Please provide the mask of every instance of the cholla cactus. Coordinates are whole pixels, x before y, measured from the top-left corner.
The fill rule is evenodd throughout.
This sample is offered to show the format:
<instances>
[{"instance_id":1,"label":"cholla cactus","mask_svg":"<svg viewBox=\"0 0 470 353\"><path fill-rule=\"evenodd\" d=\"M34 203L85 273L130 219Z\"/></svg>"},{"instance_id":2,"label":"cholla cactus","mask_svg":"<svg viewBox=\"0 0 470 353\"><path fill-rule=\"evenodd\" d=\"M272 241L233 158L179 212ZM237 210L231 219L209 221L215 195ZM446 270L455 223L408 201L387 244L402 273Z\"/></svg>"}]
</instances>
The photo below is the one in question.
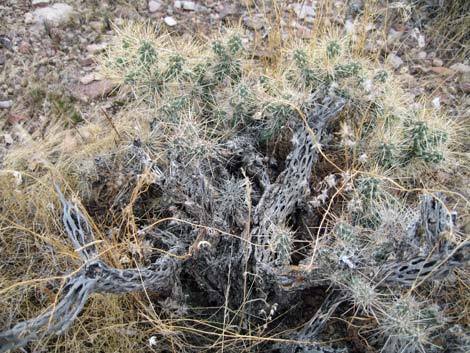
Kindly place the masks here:
<instances>
[{"instance_id":1,"label":"cholla cactus","mask_svg":"<svg viewBox=\"0 0 470 353\"><path fill-rule=\"evenodd\" d=\"M240 63L236 57L241 51L242 47L241 40L238 36L234 36L229 39L228 44L228 49L224 44L219 41L215 41L212 45L212 50L217 56L218 61L214 67L214 71L215 77L218 82L222 81L224 78L228 77L235 81L239 81L241 74L241 70Z\"/></svg>"},{"instance_id":2,"label":"cholla cactus","mask_svg":"<svg viewBox=\"0 0 470 353\"><path fill-rule=\"evenodd\" d=\"M288 265L290 262L292 252L292 248L294 236L294 232L289 228L285 226L280 226L272 225L269 230L272 234L272 241L270 245L273 253L276 259L275 262L280 265Z\"/></svg>"},{"instance_id":3,"label":"cholla cactus","mask_svg":"<svg viewBox=\"0 0 470 353\"><path fill-rule=\"evenodd\" d=\"M76 318L88 294L153 289L157 284L176 307L182 302L194 319L162 324L155 318L155 330L171 331L172 349L194 352L217 346L228 353L254 347L260 351L273 351L272 336L286 342L298 339L302 350L331 350L305 342L334 340L332 330L342 337L350 336L338 321L328 322L331 316L344 317L377 352L406 352L427 351L442 322L435 307L404 295L411 285L412 293L435 302L438 294L427 286L428 276L441 279L468 259L467 251L450 252L464 237L457 226L441 226L430 217L416 217L416 204L424 184L436 189L451 190L427 170L450 165L453 133L432 114L416 119L411 100L401 89L395 76L353 50L354 38L320 38L316 43L288 42L269 65L250 52L251 44L243 32L219 34L207 43L177 39L130 25L108 49L101 65L104 75L123 87L128 96L127 106L113 116L112 125L84 121L63 134L54 130L47 138L28 141L26 150L8 149L4 169L0 176L0 209L5 210L5 219L19 220L20 227L2 227L2 231L15 239L29 228L53 239L45 245L62 243L50 226L58 223L45 201L34 195L47 195L48 169L67 180L71 190L81 185L84 208L90 209L90 219L103 219L104 225L92 224L98 238L80 242L77 251L97 251L104 256L70 273L94 287L73 310L70 323ZM25 323L0 338L18 344L41 336L62 312L59 305L52 322L46 312L37 323L37 332L24 335ZM447 305L446 310L454 310L467 299L443 285L439 304L458 297L457 305ZM0 321L29 314L20 312L25 305L18 299L13 306L18 312L3 314L7 305L0 303ZM133 270L122 270L110 267L114 261L133 263L150 265ZM73 135L78 149L72 153L61 148ZM106 236L96 232L103 226L112 226L119 234ZM414 240L424 229L430 246L424 247ZM15 185L3 175L12 171L21 176ZM30 167L33 159L47 161L47 167ZM96 155L108 155L107 163L94 164ZM138 251L122 253L127 243L133 243ZM204 329L222 333L201 339ZM88 323L98 316L92 311L82 320ZM79 324L77 337L87 337L88 333ZM23 253L12 245L6 255ZM436 204L429 203L430 214L438 214ZM90 350L108 351L110 347L92 346ZM365 336L376 328L375 340ZM271 312L260 319L260 308ZM15 293L15 284L3 291ZM445 247L434 247L445 239ZM39 239L30 249L41 246ZM62 257L75 253L61 251ZM119 207L107 207L118 201ZM266 310L266 303L276 303ZM155 306L157 316L162 306Z\"/></svg>"},{"instance_id":4,"label":"cholla cactus","mask_svg":"<svg viewBox=\"0 0 470 353\"><path fill-rule=\"evenodd\" d=\"M183 71L183 66L186 60L185 58L178 54L169 57L169 63L167 71L165 73L165 78L166 80L170 80L176 77Z\"/></svg>"},{"instance_id":5,"label":"cholla cactus","mask_svg":"<svg viewBox=\"0 0 470 353\"><path fill-rule=\"evenodd\" d=\"M386 168L390 168L396 166L400 164L398 148L392 143L381 143L377 149L375 158L382 167Z\"/></svg>"},{"instance_id":6,"label":"cholla cactus","mask_svg":"<svg viewBox=\"0 0 470 353\"><path fill-rule=\"evenodd\" d=\"M384 345L381 351L386 353L399 352L407 353L424 352L428 351L427 347L431 346L434 335L439 328L443 326L444 322L438 307L429 303L421 303L411 296L398 298L384 307L384 309L379 320L379 336Z\"/></svg>"},{"instance_id":7,"label":"cholla cactus","mask_svg":"<svg viewBox=\"0 0 470 353\"><path fill-rule=\"evenodd\" d=\"M362 197L368 202L373 202L371 201L377 200L380 194L380 181L378 178L370 177L363 177L358 180L357 185L357 190Z\"/></svg>"},{"instance_id":8,"label":"cholla cactus","mask_svg":"<svg viewBox=\"0 0 470 353\"><path fill-rule=\"evenodd\" d=\"M357 75L360 71L362 67L359 63L355 62L344 64L343 64L336 66L334 72L335 78L345 78Z\"/></svg>"},{"instance_id":9,"label":"cholla cactus","mask_svg":"<svg viewBox=\"0 0 470 353\"><path fill-rule=\"evenodd\" d=\"M243 217L247 211L246 196L246 187L244 179L238 180L232 177L229 179L224 181L223 185L218 189L218 193L217 202L219 209L220 213L224 219L237 219L237 217Z\"/></svg>"},{"instance_id":10,"label":"cholla cactus","mask_svg":"<svg viewBox=\"0 0 470 353\"><path fill-rule=\"evenodd\" d=\"M353 241L357 236L355 232L353 227L349 224L348 223L340 222L335 226L334 231L336 235L337 236L342 240L349 243Z\"/></svg>"},{"instance_id":11,"label":"cholla cactus","mask_svg":"<svg viewBox=\"0 0 470 353\"><path fill-rule=\"evenodd\" d=\"M425 121L412 121L408 123L407 136L409 146L407 152L407 159L418 158L427 163L439 163L445 158L440 147L448 140L448 134L442 131L436 130L431 130Z\"/></svg>"},{"instance_id":12,"label":"cholla cactus","mask_svg":"<svg viewBox=\"0 0 470 353\"><path fill-rule=\"evenodd\" d=\"M308 62L307 55L305 51L301 49L296 49L293 54L293 59L297 67L302 70L307 68Z\"/></svg>"},{"instance_id":13,"label":"cholla cactus","mask_svg":"<svg viewBox=\"0 0 470 353\"><path fill-rule=\"evenodd\" d=\"M389 73L387 71L383 70L381 70L374 76L374 80L379 81L377 82L385 83L387 80L389 76Z\"/></svg>"},{"instance_id":14,"label":"cholla cactus","mask_svg":"<svg viewBox=\"0 0 470 353\"><path fill-rule=\"evenodd\" d=\"M265 127L261 135L262 140L266 140L278 135L281 128L286 122L290 117L295 116L296 112L294 110L290 105L283 103L270 102L266 105L264 115L267 119ZM286 97L285 96L286 100L290 97Z\"/></svg>"},{"instance_id":15,"label":"cholla cactus","mask_svg":"<svg viewBox=\"0 0 470 353\"><path fill-rule=\"evenodd\" d=\"M234 35L232 36L231 36L227 43L227 45L231 54L234 55L238 54L240 51L244 49L241 37L238 35Z\"/></svg>"},{"instance_id":16,"label":"cholla cactus","mask_svg":"<svg viewBox=\"0 0 470 353\"><path fill-rule=\"evenodd\" d=\"M146 40L144 41L143 41L139 49L139 55L140 61L144 67L148 69L150 65L154 64L157 58L157 54L153 45L152 42Z\"/></svg>"},{"instance_id":17,"label":"cholla cactus","mask_svg":"<svg viewBox=\"0 0 470 353\"><path fill-rule=\"evenodd\" d=\"M329 42L327 46L327 57L331 59L337 57L341 52L341 47L339 43L337 41L333 40L334 41Z\"/></svg>"},{"instance_id":18,"label":"cholla cactus","mask_svg":"<svg viewBox=\"0 0 470 353\"><path fill-rule=\"evenodd\" d=\"M368 281L364 278L358 275L352 275L349 280L346 284L348 294L353 302L355 307L368 315L376 316L376 311L380 309L382 305L381 298L381 294L374 287L372 283Z\"/></svg>"}]
</instances>

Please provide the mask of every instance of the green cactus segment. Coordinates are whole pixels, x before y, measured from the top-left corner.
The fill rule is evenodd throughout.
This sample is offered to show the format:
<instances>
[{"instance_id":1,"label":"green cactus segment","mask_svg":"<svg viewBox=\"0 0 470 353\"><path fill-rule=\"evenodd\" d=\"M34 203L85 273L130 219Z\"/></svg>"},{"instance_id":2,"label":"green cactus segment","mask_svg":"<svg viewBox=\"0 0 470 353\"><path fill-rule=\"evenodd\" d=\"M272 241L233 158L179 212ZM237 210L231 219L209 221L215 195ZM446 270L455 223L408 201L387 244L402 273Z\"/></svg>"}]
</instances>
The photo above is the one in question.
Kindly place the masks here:
<instances>
[{"instance_id":1,"label":"green cactus segment","mask_svg":"<svg viewBox=\"0 0 470 353\"><path fill-rule=\"evenodd\" d=\"M340 55L341 51L341 47L339 43L336 41L332 41L328 43L326 51L327 51L327 57L331 59L336 57Z\"/></svg>"},{"instance_id":2,"label":"green cactus segment","mask_svg":"<svg viewBox=\"0 0 470 353\"><path fill-rule=\"evenodd\" d=\"M427 163L438 163L444 160L443 145L448 141L448 135L445 131L434 130L430 129L428 125L425 121L412 121L407 124L407 139L408 145L406 159L410 160L414 158L420 159Z\"/></svg>"}]
</instances>

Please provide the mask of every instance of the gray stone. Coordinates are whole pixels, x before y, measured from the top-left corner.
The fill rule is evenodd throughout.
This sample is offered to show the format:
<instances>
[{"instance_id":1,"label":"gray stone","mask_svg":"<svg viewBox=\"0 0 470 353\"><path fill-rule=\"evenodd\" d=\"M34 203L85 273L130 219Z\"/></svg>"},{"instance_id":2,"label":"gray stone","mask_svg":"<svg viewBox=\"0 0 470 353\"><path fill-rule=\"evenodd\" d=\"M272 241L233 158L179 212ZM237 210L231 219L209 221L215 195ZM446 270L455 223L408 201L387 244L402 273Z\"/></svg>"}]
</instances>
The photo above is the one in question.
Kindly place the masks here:
<instances>
[{"instance_id":1,"label":"gray stone","mask_svg":"<svg viewBox=\"0 0 470 353\"><path fill-rule=\"evenodd\" d=\"M426 59L427 55L428 54L424 51L420 51L417 55L417 57L419 60L423 60Z\"/></svg>"},{"instance_id":2,"label":"gray stone","mask_svg":"<svg viewBox=\"0 0 470 353\"><path fill-rule=\"evenodd\" d=\"M46 23L53 26L60 26L66 24L71 19L74 12L72 6L66 4L58 3L51 6L36 9L32 14L32 22L38 25L42 25Z\"/></svg>"},{"instance_id":3,"label":"gray stone","mask_svg":"<svg viewBox=\"0 0 470 353\"><path fill-rule=\"evenodd\" d=\"M174 18L170 16L166 16L164 19L165 24L171 27L175 26L177 23L177 22Z\"/></svg>"},{"instance_id":4,"label":"gray stone","mask_svg":"<svg viewBox=\"0 0 470 353\"><path fill-rule=\"evenodd\" d=\"M396 69L398 69L404 63L403 61L398 55L394 54L391 54L387 57L387 61Z\"/></svg>"},{"instance_id":5,"label":"gray stone","mask_svg":"<svg viewBox=\"0 0 470 353\"><path fill-rule=\"evenodd\" d=\"M345 32L348 34L353 34L355 31L355 26L354 22L348 19L345 23L344 26Z\"/></svg>"},{"instance_id":6,"label":"gray stone","mask_svg":"<svg viewBox=\"0 0 470 353\"><path fill-rule=\"evenodd\" d=\"M153 1L149 1L148 6L148 8L149 12L153 13L159 10L160 10L161 6L162 6L160 2L151 0Z\"/></svg>"},{"instance_id":7,"label":"gray stone","mask_svg":"<svg viewBox=\"0 0 470 353\"><path fill-rule=\"evenodd\" d=\"M0 101L0 109L6 109L10 108L13 104L13 101L11 100L8 100L4 101Z\"/></svg>"},{"instance_id":8,"label":"gray stone","mask_svg":"<svg viewBox=\"0 0 470 353\"><path fill-rule=\"evenodd\" d=\"M254 30L260 30L264 25L264 19L262 15L260 14L256 14L258 15L248 16L244 16L243 18L243 22L245 25L247 27Z\"/></svg>"},{"instance_id":9,"label":"gray stone","mask_svg":"<svg viewBox=\"0 0 470 353\"><path fill-rule=\"evenodd\" d=\"M183 9L190 11L195 11L196 9L196 4L194 2L190 1L183 1Z\"/></svg>"},{"instance_id":10,"label":"gray stone","mask_svg":"<svg viewBox=\"0 0 470 353\"><path fill-rule=\"evenodd\" d=\"M390 44L394 44L398 42L403 35L404 32L402 31L397 31L392 28L391 28L388 35L387 40L388 43Z\"/></svg>"},{"instance_id":11,"label":"gray stone","mask_svg":"<svg viewBox=\"0 0 470 353\"><path fill-rule=\"evenodd\" d=\"M297 3L296 4L292 4L291 7L298 17L299 19L303 19L308 16L313 17L315 16L315 11L313 7L309 5Z\"/></svg>"},{"instance_id":12,"label":"gray stone","mask_svg":"<svg viewBox=\"0 0 470 353\"><path fill-rule=\"evenodd\" d=\"M308 16L304 19L305 23L312 24L315 22L315 18L312 16Z\"/></svg>"},{"instance_id":13,"label":"gray stone","mask_svg":"<svg viewBox=\"0 0 470 353\"><path fill-rule=\"evenodd\" d=\"M178 9L183 9L189 11L195 11L197 6L196 5L193 1L175 1L174 3L174 7Z\"/></svg>"},{"instance_id":14,"label":"gray stone","mask_svg":"<svg viewBox=\"0 0 470 353\"><path fill-rule=\"evenodd\" d=\"M105 49L107 45L106 43L102 43L98 44L91 44L86 46L87 51L91 54L95 54L105 50Z\"/></svg>"},{"instance_id":15,"label":"gray stone","mask_svg":"<svg viewBox=\"0 0 470 353\"><path fill-rule=\"evenodd\" d=\"M78 86L73 89L71 93L75 98L80 100L84 102L87 102L105 97L111 93L116 87L115 83L109 80L102 80L98 81L93 81L87 84L83 84Z\"/></svg>"},{"instance_id":16,"label":"gray stone","mask_svg":"<svg viewBox=\"0 0 470 353\"><path fill-rule=\"evenodd\" d=\"M450 70L451 69L460 73L467 74L465 73L470 73L470 66L462 63L457 63L450 66Z\"/></svg>"},{"instance_id":17,"label":"gray stone","mask_svg":"<svg viewBox=\"0 0 470 353\"><path fill-rule=\"evenodd\" d=\"M32 0L31 4L33 5L31 6L40 6L47 5L51 2L48 0Z\"/></svg>"}]
</instances>

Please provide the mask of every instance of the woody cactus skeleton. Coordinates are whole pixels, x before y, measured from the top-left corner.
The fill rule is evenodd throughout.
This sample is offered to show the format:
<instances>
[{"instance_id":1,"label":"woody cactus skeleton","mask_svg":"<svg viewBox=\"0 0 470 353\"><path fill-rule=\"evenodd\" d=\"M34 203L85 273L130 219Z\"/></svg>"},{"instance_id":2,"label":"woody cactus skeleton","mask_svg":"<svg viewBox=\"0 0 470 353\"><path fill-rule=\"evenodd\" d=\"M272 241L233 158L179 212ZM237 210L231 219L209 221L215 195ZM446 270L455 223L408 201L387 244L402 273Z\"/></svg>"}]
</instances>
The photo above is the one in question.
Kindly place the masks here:
<instances>
[{"instance_id":1,"label":"woody cactus skeleton","mask_svg":"<svg viewBox=\"0 0 470 353\"><path fill-rule=\"evenodd\" d=\"M183 261L176 256L162 255L151 265L145 268L122 270L110 267L100 260L92 229L77 207L66 200L57 186L55 186L63 207L63 225L72 244L83 260L82 268L69 278L60 300L54 307L38 317L17 324L10 329L0 334L1 352L20 347L45 335L60 334L66 330L77 317L91 294L96 293L126 293L147 290L158 292L162 298L170 294L177 280ZM251 240L255 245L255 259L256 267L269 266L271 257L268 253L266 234L268 223L283 223L301 198L308 182L311 169L315 162L318 151L315 146L314 139L310 134L312 128L315 132L317 141L321 140L323 130L345 103L341 100L332 101L328 98L315 103L308 117L308 123L313 124L308 129L301 120L297 124L294 147L289 157L290 161L286 169L278 178L274 184L267 186L262 198L253 215L253 220L245 220L253 224L250 239L245 239L239 247L239 256L233 256L233 259L244 259L248 261L252 252ZM193 220L215 226L227 228L227 221L214 209L211 219L207 219L208 212L212 209L214 189L209 180L200 174L200 184L192 176L190 181L184 179L187 174L180 170L175 158L173 165L158 183L168 197L181 198L184 194L185 213ZM196 271L192 274L208 287L215 285L216 291L223 288L223 281L215 284L212 277L221 277L208 273L204 279ZM217 236L206 235L205 240L197 238L195 245L199 249L203 243L215 248L220 239L214 240ZM175 254L183 250L182 245L173 239L173 246L169 252ZM211 268L217 268L213 263L220 263L225 269L227 257L214 259ZM204 266L208 260L205 256L195 257L198 266ZM252 159L245 167L248 173L255 171ZM181 193L182 184L187 189ZM234 263L234 268L241 265Z\"/></svg>"},{"instance_id":2,"label":"woody cactus skeleton","mask_svg":"<svg viewBox=\"0 0 470 353\"><path fill-rule=\"evenodd\" d=\"M110 267L100 259L92 229L77 207L65 199L58 187L56 189L63 207L63 225L70 240L83 261L82 267L71 275L63 289L60 299L53 307L37 317L17 324L0 334L0 352L21 347L46 335L63 333L77 318L92 293L126 293L147 290L156 292L162 300L181 290L181 274L194 279L202 289L217 304L226 303L232 307L244 306L244 310L252 316L257 316L267 308L268 298L274 303L270 308L269 320L278 311L287 310L292 300L307 288L320 288L333 284L330 276L321 269L300 270L291 266L287 253L280 262L273 244L279 241L273 231L281 229L308 193L311 172L317 161L320 145L326 143L326 132L330 123L342 110L346 102L344 98L316 93L300 114L306 118L294 121L292 146L285 162L285 167L271 185L264 160L249 141L239 137L225 143L224 158L198 162L193 165L182 163L183 157L169 151L170 166L155 179L154 184L163 193L162 204L175 217L190 225L202 224L195 229L190 226L179 228L179 234L173 234L171 228L162 227L157 234L168 250L148 267L122 270ZM468 246L462 246L453 252L448 249L428 258L417 257L389 263L379 270L381 281L377 285L412 284L416 281L447 275L451 269L468 261ZM454 227L452 218L433 197L425 197L422 202L419 226L425 229L428 248L440 239L441 233ZM327 294L322 305L299 331L295 331L285 338L313 342L317 340L327 320L345 299ZM344 264L335 263L336 268L343 272L355 274L354 265L344 268ZM227 171L229 163L237 163L242 172L234 175ZM298 348L307 349L305 345L290 345L284 348L294 351ZM222 195L227 192L238 193L247 192L246 199L237 195ZM247 281L252 281L254 290L246 293ZM288 242L293 234L285 232L283 241ZM256 204L252 211L248 199ZM306 257L305 262L317 261ZM188 256L179 256L187 251ZM290 244L280 243L287 248Z\"/></svg>"},{"instance_id":3,"label":"woody cactus skeleton","mask_svg":"<svg viewBox=\"0 0 470 353\"><path fill-rule=\"evenodd\" d=\"M179 267L177 258L167 255L160 257L155 263L148 267L140 269L121 270L109 267L100 259L96 248L93 244L95 240L93 233L86 219L77 208L64 198L59 188L56 186L63 208L63 223L70 240L83 260L83 264L78 272L70 277L63 289L60 301L44 313L37 317L17 324L12 328L0 334L0 352L21 347L30 341L36 340L45 335L55 334L59 335L69 328L83 308L92 293L126 293L140 291L144 288L161 293L163 298L171 293L175 279L178 275Z\"/></svg>"}]
</instances>

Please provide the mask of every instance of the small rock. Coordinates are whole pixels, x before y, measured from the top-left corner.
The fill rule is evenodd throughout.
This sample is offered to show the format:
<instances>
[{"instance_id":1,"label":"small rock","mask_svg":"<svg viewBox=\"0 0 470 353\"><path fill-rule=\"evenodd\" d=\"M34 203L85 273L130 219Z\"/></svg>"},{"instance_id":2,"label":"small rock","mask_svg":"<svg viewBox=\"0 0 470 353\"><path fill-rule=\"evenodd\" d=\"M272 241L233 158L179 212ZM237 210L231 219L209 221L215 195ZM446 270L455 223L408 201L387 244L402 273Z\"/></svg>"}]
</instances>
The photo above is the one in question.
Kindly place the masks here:
<instances>
[{"instance_id":1,"label":"small rock","mask_svg":"<svg viewBox=\"0 0 470 353\"><path fill-rule=\"evenodd\" d=\"M170 16L166 16L164 19L165 24L169 26L170 27L176 26L177 22L174 18Z\"/></svg>"},{"instance_id":2,"label":"small rock","mask_svg":"<svg viewBox=\"0 0 470 353\"><path fill-rule=\"evenodd\" d=\"M26 41L22 41L18 46L18 52L20 52L22 54L30 54L32 51L32 46Z\"/></svg>"},{"instance_id":3,"label":"small rock","mask_svg":"<svg viewBox=\"0 0 470 353\"><path fill-rule=\"evenodd\" d=\"M106 43L101 43L99 44L93 44L87 45L86 50L91 54L96 54L104 50L106 50L105 49L107 45Z\"/></svg>"},{"instance_id":4,"label":"small rock","mask_svg":"<svg viewBox=\"0 0 470 353\"><path fill-rule=\"evenodd\" d=\"M450 70L451 69L460 73L467 74L465 73L470 73L470 66L462 63L457 63L450 66Z\"/></svg>"},{"instance_id":5,"label":"small rock","mask_svg":"<svg viewBox=\"0 0 470 353\"><path fill-rule=\"evenodd\" d=\"M184 10L191 11L195 11L196 9L196 4L194 2L190 1L183 1L182 4Z\"/></svg>"},{"instance_id":6,"label":"small rock","mask_svg":"<svg viewBox=\"0 0 470 353\"><path fill-rule=\"evenodd\" d=\"M418 28L414 28L411 32L411 36L417 41L419 49L420 48L424 48L425 46L425 38L423 34L421 34L419 29Z\"/></svg>"},{"instance_id":7,"label":"small rock","mask_svg":"<svg viewBox=\"0 0 470 353\"><path fill-rule=\"evenodd\" d=\"M257 15L248 16L244 16L243 18L243 22L245 26L251 29L256 30L260 30L264 25L263 15L259 14L255 14Z\"/></svg>"},{"instance_id":8,"label":"small rock","mask_svg":"<svg viewBox=\"0 0 470 353\"><path fill-rule=\"evenodd\" d=\"M462 82L459 84L459 88L463 91L462 92L467 94L470 93L470 81L466 82Z\"/></svg>"},{"instance_id":9,"label":"small rock","mask_svg":"<svg viewBox=\"0 0 470 353\"><path fill-rule=\"evenodd\" d=\"M20 113L10 113L8 116L7 121L9 124L14 125L22 121L23 121L27 120L27 116Z\"/></svg>"},{"instance_id":10,"label":"small rock","mask_svg":"<svg viewBox=\"0 0 470 353\"><path fill-rule=\"evenodd\" d=\"M219 17L222 21L225 17L236 15L238 12L236 6L232 4L228 4L224 6L223 6L219 12Z\"/></svg>"},{"instance_id":11,"label":"small rock","mask_svg":"<svg viewBox=\"0 0 470 353\"><path fill-rule=\"evenodd\" d=\"M302 39L309 39L311 38L313 33L312 30L305 26L303 26L298 24L295 26L297 30L297 35Z\"/></svg>"},{"instance_id":12,"label":"small rock","mask_svg":"<svg viewBox=\"0 0 470 353\"><path fill-rule=\"evenodd\" d=\"M444 66L443 65L443 61L440 59L437 58L433 59L433 66L440 67Z\"/></svg>"},{"instance_id":13,"label":"small rock","mask_svg":"<svg viewBox=\"0 0 470 353\"><path fill-rule=\"evenodd\" d=\"M153 13L158 11L161 7L162 6L160 2L156 1L149 1L148 4L148 8L149 12Z\"/></svg>"},{"instance_id":14,"label":"small rock","mask_svg":"<svg viewBox=\"0 0 470 353\"><path fill-rule=\"evenodd\" d=\"M31 6L43 6L48 5L50 1L48 0L32 0L31 4L33 5Z\"/></svg>"},{"instance_id":15,"label":"small rock","mask_svg":"<svg viewBox=\"0 0 470 353\"><path fill-rule=\"evenodd\" d=\"M10 145L14 143L14 141L11 135L9 134L4 134L4 140L7 145Z\"/></svg>"},{"instance_id":16,"label":"small rock","mask_svg":"<svg viewBox=\"0 0 470 353\"><path fill-rule=\"evenodd\" d=\"M403 61L398 55L394 54L391 54L387 57L387 61L396 69L398 69L404 63Z\"/></svg>"},{"instance_id":17,"label":"small rock","mask_svg":"<svg viewBox=\"0 0 470 353\"><path fill-rule=\"evenodd\" d=\"M470 73L465 73L460 77L459 82L459 87L462 92L466 93L470 93Z\"/></svg>"},{"instance_id":18,"label":"small rock","mask_svg":"<svg viewBox=\"0 0 470 353\"><path fill-rule=\"evenodd\" d=\"M106 27L106 25L104 21L91 21L89 24L90 27L94 30L99 33L103 33L105 31Z\"/></svg>"},{"instance_id":19,"label":"small rock","mask_svg":"<svg viewBox=\"0 0 470 353\"><path fill-rule=\"evenodd\" d=\"M305 23L312 24L315 22L315 18L311 16L307 16L304 20Z\"/></svg>"},{"instance_id":20,"label":"small rock","mask_svg":"<svg viewBox=\"0 0 470 353\"><path fill-rule=\"evenodd\" d=\"M4 101L0 101L0 109L6 109L10 108L13 104L13 101L11 100L8 100Z\"/></svg>"},{"instance_id":21,"label":"small rock","mask_svg":"<svg viewBox=\"0 0 470 353\"><path fill-rule=\"evenodd\" d=\"M456 73L454 70L444 67L432 67L428 68L433 72L440 75L446 76L450 76Z\"/></svg>"},{"instance_id":22,"label":"small rock","mask_svg":"<svg viewBox=\"0 0 470 353\"><path fill-rule=\"evenodd\" d=\"M27 14L26 12L24 19L26 24L33 24L35 22L34 17L32 13L28 12Z\"/></svg>"},{"instance_id":23,"label":"small rock","mask_svg":"<svg viewBox=\"0 0 470 353\"><path fill-rule=\"evenodd\" d=\"M192 1L178 1L178 0L174 2L174 8L179 9L183 9L189 11L195 11L200 7L202 8L202 6L195 5L197 4Z\"/></svg>"},{"instance_id":24,"label":"small rock","mask_svg":"<svg viewBox=\"0 0 470 353\"><path fill-rule=\"evenodd\" d=\"M74 97L82 101L87 102L90 100L98 99L108 95L116 86L112 81L108 80L102 80L98 81L94 81L88 84L79 86L71 92Z\"/></svg>"},{"instance_id":25,"label":"small rock","mask_svg":"<svg viewBox=\"0 0 470 353\"><path fill-rule=\"evenodd\" d=\"M95 63L94 58L90 56L80 59L80 62L81 66L89 66Z\"/></svg>"},{"instance_id":26,"label":"small rock","mask_svg":"<svg viewBox=\"0 0 470 353\"><path fill-rule=\"evenodd\" d=\"M424 51L420 51L417 56L417 57L419 60L423 60L426 59L427 55L428 54Z\"/></svg>"},{"instance_id":27,"label":"small rock","mask_svg":"<svg viewBox=\"0 0 470 353\"><path fill-rule=\"evenodd\" d=\"M2 46L10 50L12 49L13 45L12 40L6 36L0 35L0 47L2 47Z\"/></svg>"},{"instance_id":28,"label":"small rock","mask_svg":"<svg viewBox=\"0 0 470 353\"><path fill-rule=\"evenodd\" d=\"M207 13L207 14L211 13L210 7L209 9L208 7L201 5L196 5L195 10L196 12L201 13Z\"/></svg>"},{"instance_id":29,"label":"small rock","mask_svg":"<svg viewBox=\"0 0 470 353\"><path fill-rule=\"evenodd\" d=\"M345 31L347 34L351 34L355 32L355 27L354 22L348 19L345 23L344 26Z\"/></svg>"},{"instance_id":30,"label":"small rock","mask_svg":"<svg viewBox=\"0 0 470 353\"><path fill-rule=\"evenodd\" d=\"M33 18L33 22L37 25L42 25L46 23L53 26L60 26L66 24L72 17L73 13L73 9L70 5L62 3L57 3L50 6L37 9L32 13Z\"/></svg>"},{"instance_id":31,"label":"small rock","mask_svg":"<svg viewBox=\"0 0 470 353\"><path fill-rule=\"evenodd\" d=\"M129 6L121 5L119 5L115 7L114 13L117 18L126 19L137 19L140 17L137 11L133 8ZM114 22L116 22L115 19Z\"/></svg>"},{"instance_id":32,"label":"small rock","mask_svg":"<svg viewBox=\"0 0 470 353\"><path fill-rule=\"evenodd\" d=\"M414 76L410 74L402 74L401 76L400 74L400 78L409 88L413 88L418 86L418 83L415 77L416 76Z\"/></svg>"},{"instance_id":33,"label":"small rock","mask_svg":"<svg viewBox=\"0 0 470 353\"><path fill-rule=\"evenodd\" d=\"M89 84L94 81L98 81L102 79L102 76L97 73L90 73L80 78L80 82L85 85Z\"/></svg>"},{"instance_id":34,"label":"small rock","mask_svg":"<svg viewBox=\"0 0 470 353\"><path fill-rule=\"evenodd\" d=\"M387 41L389 44L393 44L397 42L402 36L404 32L400 31L397 31L392 28L391 28L388 35L387 40Z\"/></svg>"},{"instance_id":35,"label":"small rock","mask_svg":"<svg viewBox=\"0 0 470 353\"><path fill-rule=\"evenodd\" d=\"M298 17L299 19L303 19L307 17L307 16L314 17L315 15L315 11L313 7L305 4L295 3L297 4L292 4L291 7Z\"/></svg>"},{"instance_id":36,"label":"small rock","mask_svg":"<svg viewBox=\"0 0 470 353\"><path fill-rule=\"evenodd\" d=\"M440 97L436 97L432 99L431 103L433 107L433 108L438 109L441 107L441 101Z\"/></svg>"}]
</instances>

